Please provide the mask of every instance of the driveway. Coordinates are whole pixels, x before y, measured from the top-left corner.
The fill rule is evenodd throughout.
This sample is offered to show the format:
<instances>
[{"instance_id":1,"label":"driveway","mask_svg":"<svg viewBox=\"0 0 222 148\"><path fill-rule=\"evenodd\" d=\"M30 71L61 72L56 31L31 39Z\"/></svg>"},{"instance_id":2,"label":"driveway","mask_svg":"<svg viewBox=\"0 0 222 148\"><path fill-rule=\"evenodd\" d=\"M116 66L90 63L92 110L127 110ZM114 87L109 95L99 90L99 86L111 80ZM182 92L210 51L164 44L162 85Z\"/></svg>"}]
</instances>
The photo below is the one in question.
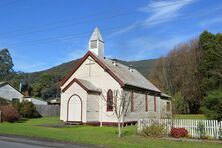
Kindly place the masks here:
<instances>
[{"instance_id":1,"label":"driveway","mask_svg":"<svg viewBox=\"0 0 222 148\"><path fill-rule=\"evenodd\" d=\"M37 138L29 138L25 137L4 135L0 135L0 148L87 148L96 147L93 145L85 145L72 143L64 142L60 142L48 140Z\"/></svg>"}]
</instances>

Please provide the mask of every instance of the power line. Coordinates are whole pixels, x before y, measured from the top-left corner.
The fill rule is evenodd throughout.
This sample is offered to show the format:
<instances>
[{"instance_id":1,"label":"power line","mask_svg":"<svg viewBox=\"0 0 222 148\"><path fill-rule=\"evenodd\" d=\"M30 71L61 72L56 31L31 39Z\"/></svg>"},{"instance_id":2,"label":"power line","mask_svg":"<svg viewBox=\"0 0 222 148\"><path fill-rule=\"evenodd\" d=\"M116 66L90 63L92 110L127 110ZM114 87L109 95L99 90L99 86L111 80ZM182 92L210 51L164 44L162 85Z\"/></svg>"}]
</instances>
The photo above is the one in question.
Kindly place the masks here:
<instances>
[{"instance_id":1,"label":"power line","mask_svg":"<svg viewBox=\"0 0 222 148\"><path fill-rule=\"evenodd\" d=\"M43 31L47 31L51 29L62 28L72 25L77 24L81 24L81 21L79 22L72 23L65 25L67 26L60 25L53 23L49 23L48 25L44 25L44 26L39 28L35 28L36 30L25 32L22 33L22 31L26 31L27 29L28 28L13 30L15 31L5 32L0 33L1 35L2 36L6 38L7 37L13 36L14 35L18 36L22 36L25 35L39 32ZM106 19L112 18L128 15L133 14L138 11L126 11L128 12L124 12L118 13L114 15L107 17L109 18L103 18ZM182 2L176 2L171 4L155 7L153 7L154 9L167 7L175 5L177 5ZM97 13L97 14L86 17L87 18L91 19L93 17L101 15L101 14L104 15L104 13ZM86 21L87 22L90 20L86 20L82 22L83 24ZM12 35L7 35L11 33ZM20 34L17 32L21 32ZM184 1L186 0L182 0ZM5 33L5 37L4 35ZM59 26L56 26L57 25Z\"/></svg>"},{"instance_id":2,"label":"power line","mask_svg":"<svg viewBox=\"0 0 222 148\"><path fill-rule=\"evenodd\" d=\"M4 7L10 6L12 4L16 4L14 3L19 1L17 0L13 0L9 2L7 0L7 3L3 3L3 4L4 5L0 4L1 7L5 6Z\"/></svg>"},{"instance_id":3,"label":"power line","mask_svg":"<svg viewBox=\"0 0 222 148\"><path fill-rule=\"evenodd\" d=\"M50 43L54 41L57 41L59 39L77 39L81 37L82 36L89 34L91 31L89 32L84 32L75 34L71 34L63 36L54 37L50 38L46 38L35 40L26 41L25 43L16 43L8 45L10 46L14 46L24 44L27 46L27 45L31 46L29 45L37 45L33 43L35 43L39 44L40 43ZM190 14L188 15L182 15L178 18L178 16L172 17L170 21L172 21L175 19L173 18L181 19L186 19L190 17L194 17L196 15L192 15ZM109 30L113 30L121 28L127 27L130 25L126 25L117 27L114 28L104 29L104 31ZM203 13L197 13L196 17L197 16L200 16L205 15L209 13L209 11L206 13L207 12ZM144 25L150 22L143 22L141 23L137 23L137 27L142 26L140 25ZM161 19L155 22L156 23L158 23L166 20L169 21L167 17L166 19ZM116 15L112 16L112 17L116 17L114 16ZM107 19L109 18L104 18Z\"/></svg>"},{"instance_id":4,"label":"power line","mask_svg":"<svg viewBox=\"0 0 222 148\"><path fill-rule=\"evenodd\" d=\"M11 37L16 35L17 36L22 36L31 34L36 33L42 32L45 31L49 31L50 29L65 28L69 26L78 25L83 23L90 22L95 19L92 18L88 20L84 20L77 22L64 25L51 26L47 27L47 26L43 28L40 28L35 30L21 33L14 32L13 31L11 35L6 34L5 36L3 35L1 35L5 38ZM114 15L104 18L98 20L105 20L114 18L122 16L126 16L127 15L132 14L132 12L128 13L124 13L116 15Z\"/></svg>"},{"instance_id":5,"label":"power line","mask_svg":"<svg viewBox=\"0 0 222 148\"><path fill-rule=\"evenodd\" d=\"M36 40L32 40L24 43L18 43L7 45L10 46L14 46L14 47L25 44L23 47L36 45L42 44L53 43L57 43L59 39L60 40L73 40L75 41L76 39L80 39L80 38L85 36L88 37L91 32L92 31L87 31L89 32L86 32L74 34L67 36L62 37L48 38ZM123 27L124 26L120 26L118 27L117 27L105 29L103 31L104 35L103 33L104 36L106 35L106 32L108 34L113 32L110 31L114 31Z\"/></svg>"},{"instance_id":6,"label":"power line","mask_svg":"<svg viewBox=\"0 0 222 148\"><path fill-rule=\"evenodd\" d=\"M73 33L68 35L55 37L50 38L46 38L35 40L31 40L24 43L17 43L11 44L8 46L12 46L24 44L29 45L27 44L31 43L31 45L37 45L32 43L34 43L37 42L38 44L44 42L42 43L46 43L56 41L59 39L74 39L78 38L77 39L81 37L82 35L82 37L91 33L91 31L87 31L89 32L74 33L73 35ZM171 16L171 20L168 20L168 18L164 19L160 19L154 23L158 23L166 20L169 21L174 21L175 18L179 19L185 19L196 16L192 14L188 14L190 15L182 15L178 18L178 16L172 17ZM125 26L121 26L109 28L103 30L103 32L110 31L115 31L113 30L124 28L130 26L128 25L123 25ZM145 25L150 22L143 22L141 23L137 23L137 27L139 27L143 25ZM202 16L208 14L209 12L207 13L197 13L196 17L197 16Z\"/></svg>"}]
</instances>

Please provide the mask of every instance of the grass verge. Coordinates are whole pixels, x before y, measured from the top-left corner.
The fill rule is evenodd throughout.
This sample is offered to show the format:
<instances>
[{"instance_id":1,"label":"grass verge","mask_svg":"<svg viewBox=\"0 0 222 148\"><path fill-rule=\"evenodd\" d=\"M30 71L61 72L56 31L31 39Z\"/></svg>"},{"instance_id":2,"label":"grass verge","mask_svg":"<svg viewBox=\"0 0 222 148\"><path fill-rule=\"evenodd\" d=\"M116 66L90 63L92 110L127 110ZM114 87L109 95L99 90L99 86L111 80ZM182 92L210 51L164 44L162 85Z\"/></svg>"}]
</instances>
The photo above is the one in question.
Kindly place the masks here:
<instances>
[{"instance_id":1,"label":"grass verge","mask_svg":"<svg viewBox=\"0 0 222 148\"><path fill-rule=\"evenodd\" d=\"M136 134L136 126L130 126L124 129L125 133L124 137L118 138L116 133L117 131L115 127L106 127L84 126L86 125L57 128L37 126L43 124L57 124L61 123L57 117L45 117L43 118L26 120L16 123L0 123L0 134L8 134L28 136L33 137L37 137L51 139L65 141L80 143L100 145L103 145L107 147L127 147L127 148L131 147L135 148L144 147L150 147L148 148L157 147L171 148L176 147L185 148L190 147L188 148L197 147L205 148L212 147L221 147L221 144L214 143L198 142L187 142L168 140L159 139L145 138L140 136Z\"/></svg>"}]
</instances>

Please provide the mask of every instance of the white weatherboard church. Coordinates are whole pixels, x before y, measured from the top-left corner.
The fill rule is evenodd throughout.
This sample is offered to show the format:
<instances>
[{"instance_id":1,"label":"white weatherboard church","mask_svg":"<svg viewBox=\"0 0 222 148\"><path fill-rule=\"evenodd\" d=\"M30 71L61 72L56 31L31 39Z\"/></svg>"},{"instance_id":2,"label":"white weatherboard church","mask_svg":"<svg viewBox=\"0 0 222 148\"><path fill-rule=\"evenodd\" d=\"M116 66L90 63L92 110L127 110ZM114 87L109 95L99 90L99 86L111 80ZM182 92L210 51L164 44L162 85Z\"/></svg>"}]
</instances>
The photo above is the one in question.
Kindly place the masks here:
<instances>
[{"instance_id":1,"label":"white weatherboard church","mask_svg":"<svg viewBox=\"0 0 222 148\"><path fill-rule=\"evenodd\" d=\"M133 95L129 107L130 112L126 115L124 123L136 123L137 120L141 118L161 118L171 114L171 110L170 97L164 94L133 67L124 65L110 59L104 57L104 42L98 28L96 28L91 37L89 43L89 51L83 56L79 62L66 76L61 83L61 108L60 119L65 122L75 122L87 124L100 125L117 125L117 120L113 112L113 107L102 98L101 95L108 97L107 101L113 101L113 90L118 90L120 91L125 90L130 91ZM143 102L136 107L139 102Z\"/></svg>"}]
</instances>

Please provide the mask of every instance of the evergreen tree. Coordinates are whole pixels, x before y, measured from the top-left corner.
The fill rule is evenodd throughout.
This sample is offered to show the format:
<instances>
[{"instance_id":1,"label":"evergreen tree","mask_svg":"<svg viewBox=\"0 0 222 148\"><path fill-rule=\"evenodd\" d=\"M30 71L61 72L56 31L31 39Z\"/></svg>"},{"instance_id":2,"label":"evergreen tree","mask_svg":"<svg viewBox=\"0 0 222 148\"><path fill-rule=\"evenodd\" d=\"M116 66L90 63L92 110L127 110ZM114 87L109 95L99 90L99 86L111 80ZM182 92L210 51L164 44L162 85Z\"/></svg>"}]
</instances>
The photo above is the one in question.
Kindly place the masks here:
<instances>
[{"instance_id":1,"label":"evergreen tree","mask_svg":"<svg viewBox=\"0 0 222 148\"><path fill-rule=\"evenodd\" d=\"M222 66L221 68L222 62L222 34L219 34L215 35L209 32L205 31L200 35L199 43L199 47L201 51L201 59L199 65L199 74L201 78L201 80L200 87L202 91L204 96L206 96L208 92L219 88L222 82L222 78L220 77Z\"/></svg>"},{"instance_id":2,"label":"evergreen tree","mask_svg":"<svg viewBox=\"0 0 222 148\"><path fill-rule=\"evenodd\" d=\"M4 49L0 50L0 80L4 80L7 75L12 72L13 72L13 67L14 65L8 49Z\"/></svg>"}]
</instances>

